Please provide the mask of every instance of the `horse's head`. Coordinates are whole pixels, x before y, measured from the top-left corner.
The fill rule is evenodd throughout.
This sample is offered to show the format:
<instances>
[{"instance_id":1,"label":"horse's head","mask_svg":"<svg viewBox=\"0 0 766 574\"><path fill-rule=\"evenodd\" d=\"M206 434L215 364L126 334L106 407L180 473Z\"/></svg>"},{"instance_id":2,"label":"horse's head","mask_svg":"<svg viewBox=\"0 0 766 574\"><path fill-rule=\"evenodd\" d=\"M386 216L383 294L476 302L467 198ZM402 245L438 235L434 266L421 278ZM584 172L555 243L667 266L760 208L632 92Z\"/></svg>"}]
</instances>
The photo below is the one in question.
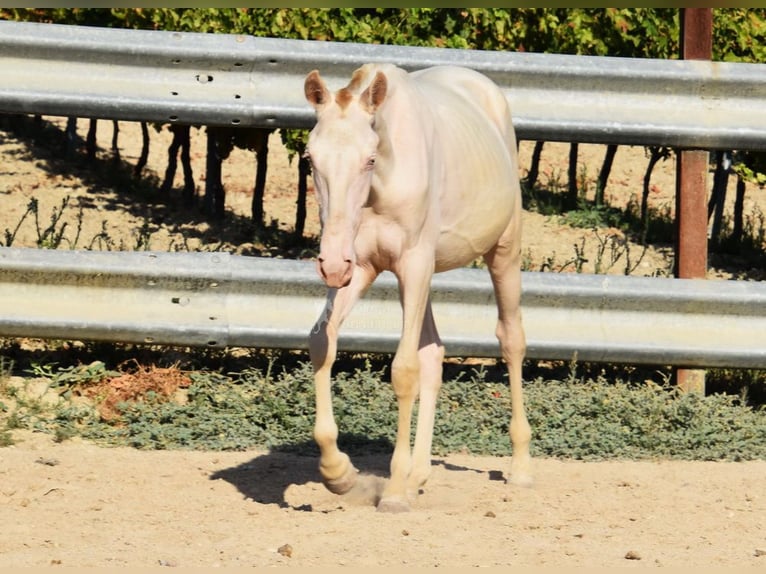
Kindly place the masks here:
<instances>
[{"instance_id":1,"label":"horse's head","mask_svg":"<svg viewBox=\"0 0 766 574\"><path fill-rule=\"evenodd\" d=\"M387 79L383 72L378 72L362 92L365 73L359 69L354 75L350 84L334 93L329 91L316 69L306 77L304 88L306 97L316 111L317 123L309 135L307 154L311 162L322 227L320 250L317 263L319 274L329 287L343 287L350 282L356 260L354 244L361 219L361 214L369 196L379 139L374 129L374 114L386 97Z\"/></svg>"}]
</instances>

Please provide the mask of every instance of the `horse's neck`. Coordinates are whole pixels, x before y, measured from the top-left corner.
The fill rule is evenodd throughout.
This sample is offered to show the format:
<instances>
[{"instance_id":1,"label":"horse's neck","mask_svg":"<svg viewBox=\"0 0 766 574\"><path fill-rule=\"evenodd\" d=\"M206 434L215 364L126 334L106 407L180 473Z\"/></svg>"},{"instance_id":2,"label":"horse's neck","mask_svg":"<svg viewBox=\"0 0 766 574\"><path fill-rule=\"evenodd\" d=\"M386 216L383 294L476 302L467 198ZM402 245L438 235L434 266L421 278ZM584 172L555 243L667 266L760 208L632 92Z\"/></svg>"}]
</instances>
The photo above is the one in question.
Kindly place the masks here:
<instances>
[{"instance_id":1,"label":"horse's neck","mask_svg":"<svg viewBox=\"0 0 766 574\"><path fill-rule=\"evenodd\" d=\"M410 155L413 146L423 145L427 133L430 129L430 117L427 107L422 102L417 89L406 76L395 76L396 84L392 87L385 103L378 112L375 118L375 128L380 140L378 151L378 159L384 163L388 161L394 161L400 164L401 155Z\"/></svg>"},{"instance_id":2,"label":"horse's neck","mask_svg":"<svg viewBox=\"0 0 766 574\"><path fill-rule=\"evenodd\" d=\"M377 113L375 120L375 128L380 138L377 152L375 172L369 206L379 206L385 211L392 209L401 209L401 202L408 203L415 199L413 194L415 190L424 191L429 187L429 183L435 176L433 159L433 124L427 102L423 102L416 87L404 82L391 91L390 97Z\"/></svg>"}]
</instances>

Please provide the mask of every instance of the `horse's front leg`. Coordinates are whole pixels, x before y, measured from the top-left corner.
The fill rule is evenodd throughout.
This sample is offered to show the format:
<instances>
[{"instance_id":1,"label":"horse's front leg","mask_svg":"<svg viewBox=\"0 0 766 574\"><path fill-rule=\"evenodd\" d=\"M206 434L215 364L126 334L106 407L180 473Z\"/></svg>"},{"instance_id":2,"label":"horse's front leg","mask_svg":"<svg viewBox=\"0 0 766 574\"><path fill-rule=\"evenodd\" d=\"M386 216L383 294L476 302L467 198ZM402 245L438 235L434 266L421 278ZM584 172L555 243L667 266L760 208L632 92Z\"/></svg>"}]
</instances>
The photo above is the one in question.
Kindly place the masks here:
<instances>
[{"instance_id":1,"label":"horse's front leg","mask_svg":"<svg viewBox=\"0 0 766 574\"><path fill-rule=\"evenodd\" d=\"M418 352L424 318L429 302L430 283L433 271L433 264L411 259L397 271L403 314L403 323L401 339L392 363L391 375L393 389L397 397L398 409L398 422L395 447L391 462L391 471L390 478L378 506L379 511L395 512L408 511L410 506L407 490L409 476L412 470L412 458L410 448L411 421L414 403L419 391L420 377L420 360Z\"/></svg>"},{"instance_id":2,"label":"horse's front leg","mask_svg":"<svg viewBox=\"0 0 766 574\"><path fill-rule=\"evenodd\" d=\"M439 391L442 385L442 378L444 354L444 349L435 324L429 301L424 319L418 352L420 361L419 398L416 435L413 450L413 459L407 487L408 496L412 499L416 498L420 489L426 482L430 475L431 469L431 453L437 400Z\"/></svg>"},{"instance_id":3,"label":"horse's front leg","mask_svg":"<svg viewBox=\"0 0 766 574\"><path fill-rule=\"evenodd\" d=\"M348 456L339 449L337 444L338 428L333 415L331 384L331 370L337 355L337 343L339 328L355 304L375 278L376 273L370 269L357 267L348 286L329 290L325 309L312 329L309 339L310 357L314 371L316 410L314 437L320 449L320 460L319 469L325 485L332 493L341 494L347 492L354 486L357 476L357 471L352 465Z\"/></svg>"}]
</instances>

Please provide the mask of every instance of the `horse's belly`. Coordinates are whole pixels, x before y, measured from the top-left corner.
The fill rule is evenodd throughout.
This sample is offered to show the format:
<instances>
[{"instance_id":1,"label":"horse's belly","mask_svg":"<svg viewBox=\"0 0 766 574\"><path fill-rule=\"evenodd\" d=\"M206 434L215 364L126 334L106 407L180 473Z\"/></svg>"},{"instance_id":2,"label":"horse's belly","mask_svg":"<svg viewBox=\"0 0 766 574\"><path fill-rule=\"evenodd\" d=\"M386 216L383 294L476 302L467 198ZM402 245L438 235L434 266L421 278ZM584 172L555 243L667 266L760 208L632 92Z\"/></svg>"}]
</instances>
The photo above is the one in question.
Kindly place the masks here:
<instances>
[{"instance_id":1,"label":"horse's belly","mask_svg":"<svg viewBox=\"0 0 766 574\"><path fill-rule=\"evenodd\" d=\"M440 198L440 229L436 252L436 262L437 270L445 270L467 264L491 249L506 230L513 216L513 211L519 203L514 196L519 193L518 186L513 184L513 166L504 162L504 158L498 158L495 168L482 173L482 170L473 170L473 176L462 181L460 177L455 178L447 185Z\"/></svg>"},{"instance_id":2,"label":"horse's belly","mask_svg":"<svg viewBox=\"0 0 766 574\"><path fill-rule=\"evenodd\" d=\"M437 272L444 271L466 265L487 252L494 246L510 222L510 213L505 217L497 217L497 213L491 218L479 219L472 217L467 218L459 225L442 227L437 244L435 256L435 266Z\"/></svg>"}]
</instances>

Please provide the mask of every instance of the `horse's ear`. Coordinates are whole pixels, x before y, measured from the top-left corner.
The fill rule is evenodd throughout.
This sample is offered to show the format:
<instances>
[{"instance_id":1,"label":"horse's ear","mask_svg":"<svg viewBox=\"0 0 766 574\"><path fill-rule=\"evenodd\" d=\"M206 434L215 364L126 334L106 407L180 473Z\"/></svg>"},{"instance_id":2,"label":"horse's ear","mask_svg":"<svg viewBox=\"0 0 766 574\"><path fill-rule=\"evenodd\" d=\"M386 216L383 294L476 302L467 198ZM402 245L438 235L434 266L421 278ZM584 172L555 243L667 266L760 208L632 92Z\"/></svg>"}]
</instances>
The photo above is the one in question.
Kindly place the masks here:
<instances>
[{"instance_id":1,"label":"horse's ear","mask_svg":"<svg viewBox=\"0 0 766 574\"><path fill-rule=\"evenodd\" d=\"M383 102L386 96L387 90L387 79L384 73L379 70L370 84L360 96L360 101L363 107L370 113L374 113Z\"/></svg>"},{"instance_id":2,"label":"horse's ear","mask_svg":"<svg viewBox=\"0 0 766 574\"><path fill-rule=\"evenodd\" d=\"M304 88L305 96L309 103L316 109L320 108L330 101L331 95L324 82L320 76L318 70L312 70L307 76L304 83Z\"/></svg>"}]
</instances>

